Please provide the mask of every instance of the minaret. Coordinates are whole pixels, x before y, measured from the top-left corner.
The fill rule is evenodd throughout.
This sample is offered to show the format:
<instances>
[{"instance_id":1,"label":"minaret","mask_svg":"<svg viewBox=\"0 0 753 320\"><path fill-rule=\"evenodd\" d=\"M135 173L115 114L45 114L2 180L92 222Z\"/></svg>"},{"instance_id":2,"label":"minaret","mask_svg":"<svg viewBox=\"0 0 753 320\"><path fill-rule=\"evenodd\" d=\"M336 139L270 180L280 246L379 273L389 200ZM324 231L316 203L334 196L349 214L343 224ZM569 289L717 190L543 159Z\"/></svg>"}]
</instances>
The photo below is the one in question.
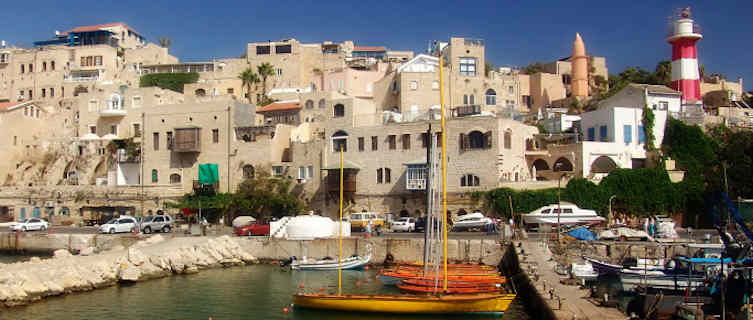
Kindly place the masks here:
<instances>
[{"instance_id":1,"label":"minaret","mask_svg":"<svg viewBox=\"0 0 753 320\"><path fill-rule=\"evenodd\" d=\"M672 29L667 38L667 42L672 45L672 68L671 87L676 90L682 93L682 103L701 101L700 85L699 78L699 68L697 58L697 51L696 42L702 38L699 27L691 18L690 7L683 9L678 19L672 21Z\"/></svg>"},{"instance_id":2,"label":"minaret","mask_svg":"<svg viewBox=\"0 0 753 320\"><path fill-rule=\"evenodd\" d=\"M571 59L572 65L572 95L576 97L586 97L589 95L588 76L588 62L584 43L578 32L576 35L573 45L573 50Z\"/></svg>"}]
</instances>

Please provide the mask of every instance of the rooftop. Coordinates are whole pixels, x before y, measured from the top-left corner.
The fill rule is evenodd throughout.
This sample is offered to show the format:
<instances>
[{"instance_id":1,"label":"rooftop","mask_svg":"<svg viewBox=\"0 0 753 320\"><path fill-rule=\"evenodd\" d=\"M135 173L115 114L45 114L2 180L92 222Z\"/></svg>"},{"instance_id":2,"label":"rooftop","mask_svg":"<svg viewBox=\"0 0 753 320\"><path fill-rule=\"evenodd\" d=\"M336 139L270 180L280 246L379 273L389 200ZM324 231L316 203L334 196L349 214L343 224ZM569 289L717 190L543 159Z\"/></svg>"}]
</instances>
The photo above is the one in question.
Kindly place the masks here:
<instances>
[{"instance_id":1,"label":"rooftop","mask_svg":"<svg viewBox=\"0 0 753 320\"><path fill-rule=\"evenodd\" d=\"M662 85L639 84L634 83L630 83L629 86L636 89L643 90L648 89L649 93L664 94L681 95L681 92L675 90L666 86Z\"/></svg>"},{"instance_id":2,"label":"rooftop","mask_svg":"<svg viewBox=\"0 0 753 320\"><path fill-rule=\"evenodd\" d=\"M80 26L67 31L64 33L91 32L113 27L117 26L121 26L130 31L139 35L142 35L136 31L132 28L126 24L122 22L115 22L117 23L112 23L96 25L84 26Z\"/></svg>"},{"instance_id":3,"label":"rooftop","mask_svg":"<svg viewBox=\"0 0 753 320\"><path fill-rule=\"evenodd\" d=\"M386 47L382 46L355 46L353 50L354 51L385 51L387 50Z\"/></svg>"},{"instance_id":4,"label":"rooftop","mask_svg":"<svg viewBox=\"0 0 753 320\"><path fill-rule=\"evenodd\" d=\"M300 105L299 102L276 102L266 106L258 108L255 112L260 113L275 111L280 111L295 110L300 109Z\"/></svg>"},{"instance_id":5,"label":"rooftop","mask_svg":"<svg viewBox=\"0 0 753 320\"><path fill-rule=\"evenodd\" d=\"M18 102L0 102L0 112L5 112L17 106L19 106L30 103L32 101L22 101Z\"/></svg>"}]
</instances>

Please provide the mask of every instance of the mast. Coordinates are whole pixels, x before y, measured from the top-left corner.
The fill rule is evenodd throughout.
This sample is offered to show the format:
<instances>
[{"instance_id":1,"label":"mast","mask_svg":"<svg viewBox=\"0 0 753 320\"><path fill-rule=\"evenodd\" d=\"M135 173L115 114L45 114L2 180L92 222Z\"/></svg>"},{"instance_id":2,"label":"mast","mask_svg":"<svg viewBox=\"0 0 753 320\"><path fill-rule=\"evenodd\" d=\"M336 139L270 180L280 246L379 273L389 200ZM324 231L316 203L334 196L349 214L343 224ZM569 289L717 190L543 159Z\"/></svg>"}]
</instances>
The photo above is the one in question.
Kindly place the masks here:
<instances>
[{"instance_id":1,"label":"mast","mask_svg":"<svg viewBox=\"0 0 753 320\"><path fill-rule=\"evenodd\" d=\"M430 188L431 180L430 182L431 166L432 140L431 123L429 122L427 133L427 154L425 174L425 185L427 197L427 201L425 213L426 213L424 224L424 254L423 258L424 266L424 275L428 274L429 236L430 226L432 226L432 222L429 217L433 214L431 202L432 198L432 193Z\"/></svg>"},{"instance_id":2,"label":"mast","mask_svg":"<svg viewBox=\"0 0 753 320\"><path fill-rule=\"evenodd\" d=\"M447 210L446 194L447 192L446 183L446 135L445 112L444 97L443 74L443 59L440 47L439 56L440 97L441 114L442 146L442 213L443 229L442 227L443 235L443 266L444 270L443 277L443 291L447 291L447 282L448 278L447 269Z\"/></svg>"},{"instance_id":3,"label":"mast","mask_svg":"<svg viewBox=\"0 0 753 320\"><path fill-rule=\"evenodd\" d=\"M338 235L339 243L338 266L338 295L342 295L342 230L343 208L343 153L344 147L340 145L340 167L339 186L340 190L339 199L339 220Z\"/></svg>"}]
</instances>

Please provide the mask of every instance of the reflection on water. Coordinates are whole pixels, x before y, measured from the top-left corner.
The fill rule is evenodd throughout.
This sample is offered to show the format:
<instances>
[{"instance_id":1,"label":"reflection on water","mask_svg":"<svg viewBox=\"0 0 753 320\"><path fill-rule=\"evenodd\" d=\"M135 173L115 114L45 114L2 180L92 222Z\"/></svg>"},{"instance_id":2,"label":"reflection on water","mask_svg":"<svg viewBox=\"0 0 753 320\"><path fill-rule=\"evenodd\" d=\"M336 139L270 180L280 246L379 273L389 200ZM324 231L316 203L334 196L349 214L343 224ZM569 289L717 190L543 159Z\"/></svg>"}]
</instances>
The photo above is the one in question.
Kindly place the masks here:
<instances>
[{"instance_id":1,"label":"reflection on water","mask_svg":"<svg viewBox=\"0 0 753 320\"><path fill-rule=\"evenodd\" d=\"M291 295L299 290L299 284L304 283L304 292L336 292L337 272L300 272L282 271L279 267L271 265L255 265L227 269L207 270L195 275L169 277L126 286L117 286L83 293L51 298L46 301L26 306L0 311L0 319L105 319L109 320L126 319L214 319L324 319L347 320L422 319L468 319L468 316L432 315L426 316L374 314L358 314L350 312L333 312L293 308L286 314L283 309L290 306L292 299ZM398 294L397 288L383 287L376 277L376 271L343 271L343 289L345 293L359 293L368 294L387 293ZM527 319L519 303L515 302L503 319ZM499 319L499 316L481 315L472 319Z\"/></svg>"},{"instance_id":2,"label":"reflection on water","mask_svg":"<svg viewBox=\"0 0 753 320\"><path fill-rule=\"evenodd\" d=\"M51 257L51 254L47 253L32 254L26 253L2 252L0 255L0 263L6 264L11 263L19 262L23 262L27 261L33 257L38 257L42 259L46 259Z\"/></svg>"}]
</instances>

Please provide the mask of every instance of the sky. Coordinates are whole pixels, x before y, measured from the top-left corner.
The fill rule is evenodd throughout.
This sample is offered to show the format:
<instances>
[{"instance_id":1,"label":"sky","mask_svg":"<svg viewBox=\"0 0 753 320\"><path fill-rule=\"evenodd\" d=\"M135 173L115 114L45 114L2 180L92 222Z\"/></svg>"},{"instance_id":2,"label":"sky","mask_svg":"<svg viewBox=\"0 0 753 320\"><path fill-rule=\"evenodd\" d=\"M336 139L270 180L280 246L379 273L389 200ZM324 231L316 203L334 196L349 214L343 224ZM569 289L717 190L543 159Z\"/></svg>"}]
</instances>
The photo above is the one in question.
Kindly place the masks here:
<instances>
[{"instance_id":1,"label":"sky","mask_svg":"<svg viewBox=\"0 0 753 320\"><path fill-rule=\"evenodd\" d=\"M303 43L312 42L353 40L357 45L383 45L393 50L413 50L416 54L424 52L430 40L448 41L451 36L485 39L486 59L497 67L504 66L521 67L537 61L547 62L569 56L576 31L584 38L588 55L606 56L609 72L616 74L631 65L653 70L659 61L671 59L671 47L665 42L668 19L676 9L690 6L696 23L701 25L704 38L698 42L699 63L704 65L707 73L722 73L732 82L743 76L745 91L753 90L753 0L703 1L550 1L433 1L413 0L391 1L309 1L305 0L239 1L149 1L135 0L111 2L107 1L5 1L0 12L0 39L11 45L31 47L33 41L51 39L55 30L65 31L76 26L118 22L125 22L155 43L162 35L171 38L170 52L182 61L203 61L219 58L237 57L246 51L247 43L294 37Z\"/></svg>"}]
</instances>

